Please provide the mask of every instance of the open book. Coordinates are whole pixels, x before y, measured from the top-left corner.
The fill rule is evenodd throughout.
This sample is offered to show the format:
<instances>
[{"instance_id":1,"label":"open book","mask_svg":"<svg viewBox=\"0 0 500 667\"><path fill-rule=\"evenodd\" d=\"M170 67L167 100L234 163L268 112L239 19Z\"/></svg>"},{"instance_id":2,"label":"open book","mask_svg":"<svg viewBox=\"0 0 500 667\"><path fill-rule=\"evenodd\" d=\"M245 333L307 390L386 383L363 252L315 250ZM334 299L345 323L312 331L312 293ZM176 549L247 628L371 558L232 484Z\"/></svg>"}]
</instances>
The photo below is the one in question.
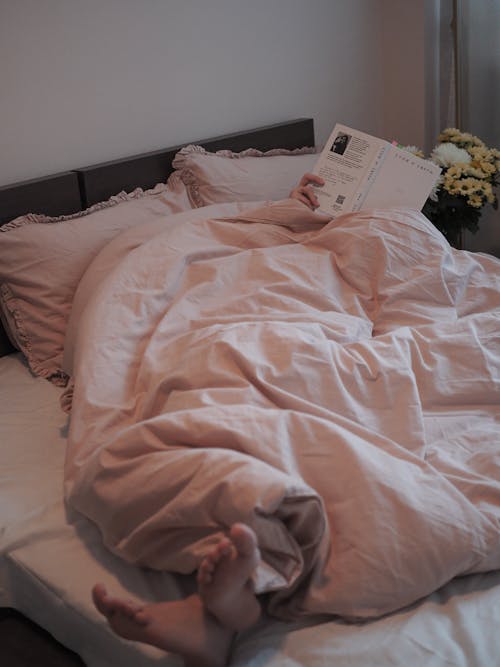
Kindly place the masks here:
<instances>
[{"instance_id":1,"label":"open book","mask_svg":"<svg viewBox=\"0 0 500 667\"><path fill-rule=\"evenodd\" d=\"M440 167L432 162L420 158L392 143L363 133L337 123L317 162L313 171L325 180L325 185L314 189L320 203L319 210L334 217L343 213L372 208L406 207L421 210L441 172Z\"/></svg>"}]
</instances>

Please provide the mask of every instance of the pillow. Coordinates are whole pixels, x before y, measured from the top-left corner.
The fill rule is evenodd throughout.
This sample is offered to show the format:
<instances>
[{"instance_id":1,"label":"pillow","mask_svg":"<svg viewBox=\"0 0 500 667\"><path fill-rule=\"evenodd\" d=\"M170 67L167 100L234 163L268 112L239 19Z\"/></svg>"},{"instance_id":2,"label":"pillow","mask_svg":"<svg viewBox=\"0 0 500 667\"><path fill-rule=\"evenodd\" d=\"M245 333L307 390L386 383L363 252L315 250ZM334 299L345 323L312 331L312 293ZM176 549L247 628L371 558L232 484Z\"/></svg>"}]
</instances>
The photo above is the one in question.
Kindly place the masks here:
<instances>
[{"instance_id":1,"label":"pillow","mask_svg":"<svg viewBox=\"0 0 500 667\"><path fill-rule=\"evenodd\" d=\"M119 233L135 225L191 208L183 184L173 190L171 185L160 184L145 192L139 188L129 194L123 192L82 212L67 216L53 217L31 214L20 217L0 227L0 308L9 338L25 356L33 373L64 387L68 377L62 369L63 345L74 293L85 270L104 245Z\"/></svg>"},{"instance_id":2,"label":"pillow","mask_svg":"<svg viewBox=\"0 0 500 667\"><path fill-rule=\"evenodd\" d=\"M197 145L190 145L181 149L174 158L173 166L186 187L192 207L199 207L216 203L242 201L279 200L287 198L291 190L298 182L304 173L312 170L318 156L315 148L304 148L291 151L283 149L272 150L264 153L255 149L249 149L237 154L227 150L211 153Z\"/></svg>"}]
</instances>

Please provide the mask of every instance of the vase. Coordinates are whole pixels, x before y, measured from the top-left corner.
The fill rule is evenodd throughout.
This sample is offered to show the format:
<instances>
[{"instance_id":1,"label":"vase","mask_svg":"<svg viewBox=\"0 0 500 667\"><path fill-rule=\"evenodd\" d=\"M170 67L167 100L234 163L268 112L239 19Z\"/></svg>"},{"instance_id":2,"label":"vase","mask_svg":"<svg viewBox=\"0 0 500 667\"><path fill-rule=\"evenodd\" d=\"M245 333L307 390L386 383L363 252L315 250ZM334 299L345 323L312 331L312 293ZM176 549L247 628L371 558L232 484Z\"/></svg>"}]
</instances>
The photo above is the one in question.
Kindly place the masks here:
<instances>
[{"instance_id":1,"label":"vase","mask_svg":"<svg viewBox=\"0 0 500 667\"><path fill-rule=\"evenodd\" d=\"M460 196L453 196L448 193L442 193L438 200L427 200L422 210L424 214L445 237L451 246L457 249L464 249L464 230L466 229L474 233L478 230L480 217L480 210L467 205L466 197Z\"/></svg>"},{"instance_id":2,"label":"vase","mask_svg":"<svg viewBox=\"0 0 500 667\"><path fill-rule=\"evenodd\" d=\"M456 249L460 250L464 249L464 232L463 228L448 229L442 232L445 237L450 245Z\"/></svg>"}]
</instances>

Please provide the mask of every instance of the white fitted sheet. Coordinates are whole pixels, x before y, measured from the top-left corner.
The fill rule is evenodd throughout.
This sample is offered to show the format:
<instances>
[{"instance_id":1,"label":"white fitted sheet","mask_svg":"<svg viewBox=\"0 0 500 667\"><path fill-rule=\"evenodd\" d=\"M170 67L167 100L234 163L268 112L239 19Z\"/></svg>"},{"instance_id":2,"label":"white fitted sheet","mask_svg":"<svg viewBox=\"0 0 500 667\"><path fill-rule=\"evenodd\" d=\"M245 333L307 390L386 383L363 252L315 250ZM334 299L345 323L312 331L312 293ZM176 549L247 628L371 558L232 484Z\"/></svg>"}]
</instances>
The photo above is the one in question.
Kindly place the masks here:
<instances>
[{"instance_id":1,"label":"white fitted sheet","mask_svg":"<svg viewBox=\"0 0 500 667\"><path fill-rule=\"evenodd\" d=\"M143 570L128 565L104 549L98 531L84 517L67 515L62 499L63 468L67 417L59 407L60 390L44 380L33 378L19 355L0 358L0 605L14 607L46 629L63 644L80 654L89 667L120 665L124 667L175 666L182 662L153 648L124 641L112 634L91 603L90 590L95 581L103 581L115 593L147 600L159 600L185 595L193 584L190 578ZM318 667L328 665L339 667L382 667L416 665L470 667L491 667L500 663L500 571L457 579L413 607L370 623L352 624L324 618L293 625L267 620L237 639L230 667Z\"/></svg>"}]
</instances>

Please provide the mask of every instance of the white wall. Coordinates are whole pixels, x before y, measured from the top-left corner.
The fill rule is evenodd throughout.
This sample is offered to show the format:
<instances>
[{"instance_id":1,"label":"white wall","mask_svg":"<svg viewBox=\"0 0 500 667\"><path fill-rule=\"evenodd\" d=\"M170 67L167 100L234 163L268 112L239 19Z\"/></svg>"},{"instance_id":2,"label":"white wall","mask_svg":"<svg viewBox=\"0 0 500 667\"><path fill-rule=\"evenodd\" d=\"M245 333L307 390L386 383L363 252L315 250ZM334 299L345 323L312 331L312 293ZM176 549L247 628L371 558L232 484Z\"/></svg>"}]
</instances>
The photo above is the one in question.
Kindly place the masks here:
<instances>
[{"instance_id":1,"label":"white wall","mask_svg":"<svg viewBox=\"0 0 500 667\"><path fill-rule=\"evenodd\" d=\"M374 134L380 131L379 100L382 92L379 56L380 0L140 0L0 0L0 184L4 184L192 140L303 116L315 117L318 142L323 143L337 119Z\"/></svg>"},{"instance_id":2,"label":"white wall","mask_svg":"<svg viewBox=\"0 0 500 667\"><path fill-rule=\"evenodd\" d=\"M385 138L429 148L440 128L436 124L436 54L432 21L441 0L198 0L0 0L0 184L6 184L115 158L302 116L314 117L318 144L322 144L337 121Z\"/></svg>"}]
</instances>

